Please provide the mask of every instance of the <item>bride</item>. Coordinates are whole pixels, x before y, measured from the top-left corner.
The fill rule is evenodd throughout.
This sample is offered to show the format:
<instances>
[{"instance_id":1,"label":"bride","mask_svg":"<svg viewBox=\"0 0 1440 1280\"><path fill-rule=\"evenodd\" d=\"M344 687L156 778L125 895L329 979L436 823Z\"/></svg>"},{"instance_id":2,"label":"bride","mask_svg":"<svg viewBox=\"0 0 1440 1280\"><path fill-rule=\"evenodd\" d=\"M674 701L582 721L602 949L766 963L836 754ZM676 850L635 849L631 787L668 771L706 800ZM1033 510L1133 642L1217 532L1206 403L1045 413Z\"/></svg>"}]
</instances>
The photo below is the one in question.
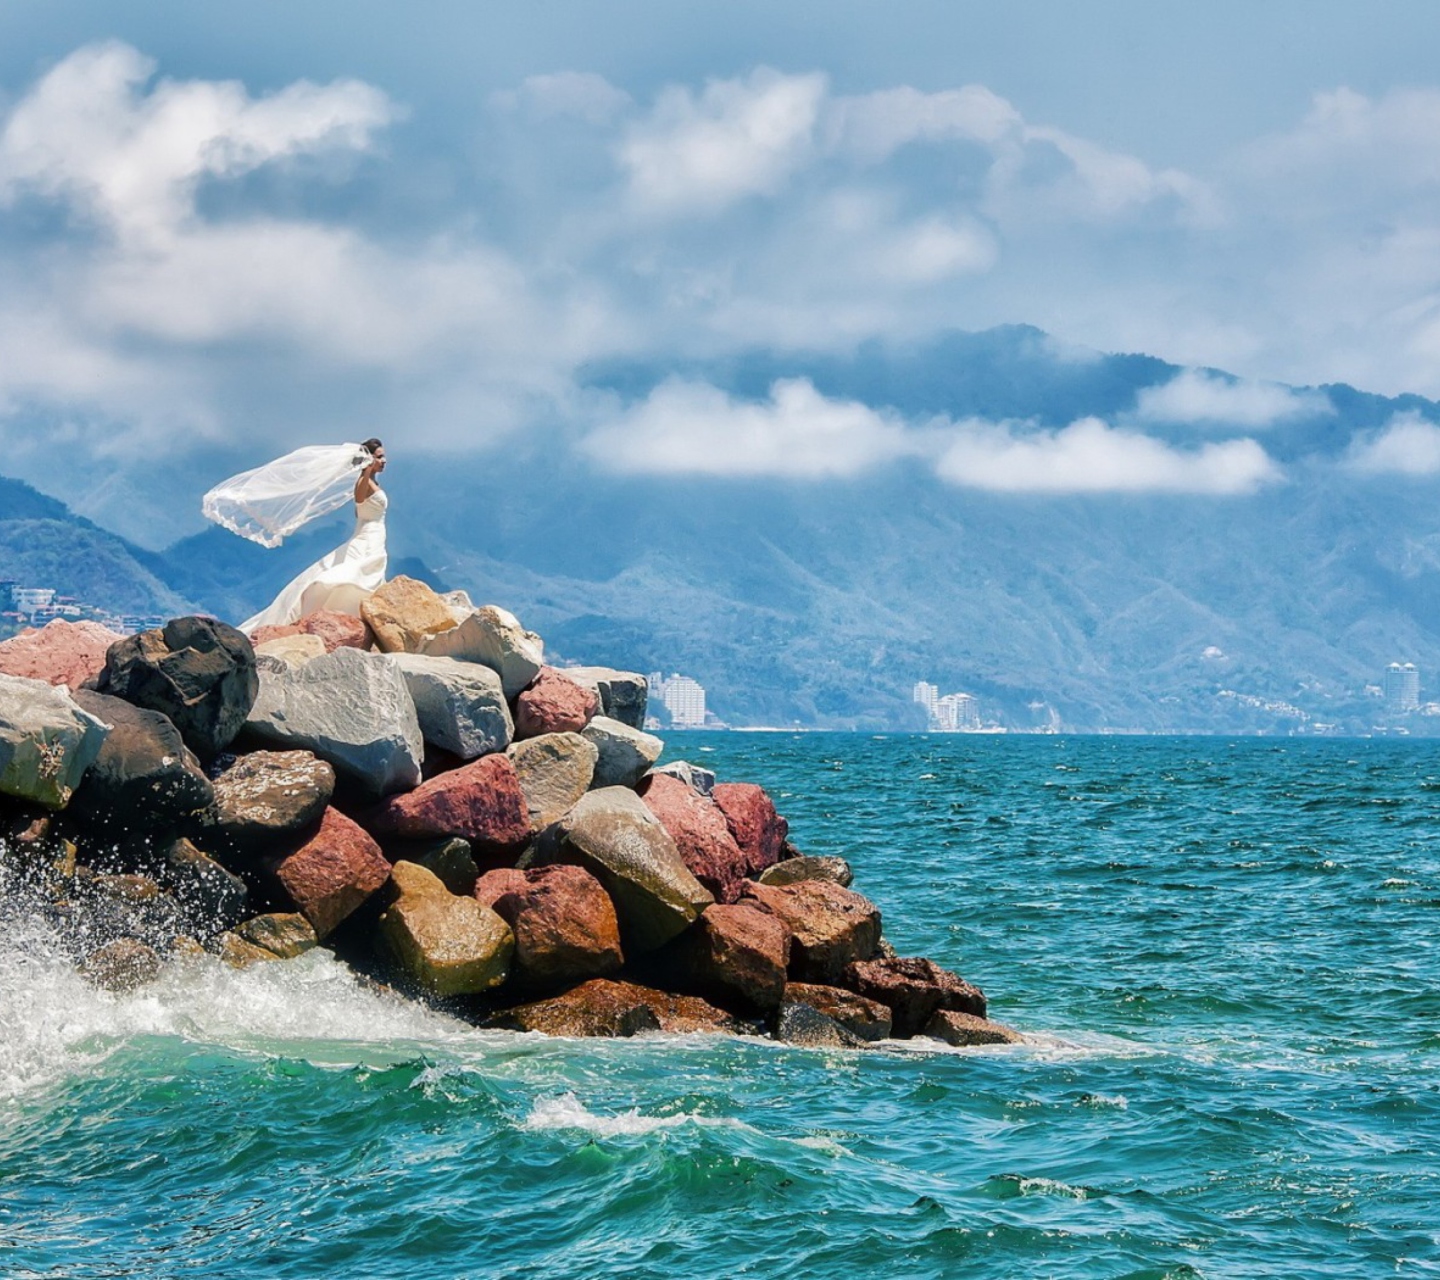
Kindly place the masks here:
<instances>
[{"instance_id":1,"label":"bride","mask_svg":"<svg viewBox=\"0 0 1440 1280\"><path fill-rule=\"evenodd\" d=\"M359 616L360 604L384 582L387 563L385 523L388 497L377 481L387 464L382 441L373 438L361 444L304 448L268 465L232 478L209 492L203 502L204 515L243 536L271 547L303 524L338 508L352 495L356 511L355 531L346 542L295 577L268 607L241 624L239 630L251 635L260 627L292 624L321 609Z\"/></svg>"}]
</instances>

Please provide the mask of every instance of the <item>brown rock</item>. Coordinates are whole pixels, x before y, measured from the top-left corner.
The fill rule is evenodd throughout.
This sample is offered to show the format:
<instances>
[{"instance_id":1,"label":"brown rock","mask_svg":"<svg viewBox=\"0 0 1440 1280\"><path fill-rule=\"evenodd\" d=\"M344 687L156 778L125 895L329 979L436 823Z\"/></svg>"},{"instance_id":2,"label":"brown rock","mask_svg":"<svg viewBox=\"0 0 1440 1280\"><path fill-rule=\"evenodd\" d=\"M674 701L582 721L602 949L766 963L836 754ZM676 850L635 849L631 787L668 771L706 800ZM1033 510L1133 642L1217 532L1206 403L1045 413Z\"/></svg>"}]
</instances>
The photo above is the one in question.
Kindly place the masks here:
<instances>
[{"instance_id":1,"label":"brown rock","mask_svg":"<svg viewBox=\"0 0 1440 1280\"><path fill-rule=\"evenodd\" d=\"M378 921L379 936L403 977L432 995L443 996L480 993L502 983L508 975L515 945L513 932L498 914L472 897L452 896L436 875L423 868L401 862L392 871L392 882L399 895Z\"/></svg>"},{"instance_id":2,"label":"brown rock","mask_svg":"<svg viewBox=\"0 0 1440 1280\"><path fill-rule=\"evenodd\" d=\"M755 876L779 860L788 832L788 821L778 814L772 801L764 789L754 784L736 783L720 783L712 789L712 798L724 815L732 835L746 857L746 875Z\"/></svg>"},{"instance_id":3,"label":"brown rock","mask_svg":"<svg viewBox=\"0 0 1440 1280\"><path fill-rule=\"evenodd\" d=\"M578 684L553 667L545 666L517 697L515 705L515 736L517 740L531 738L544 734L571 732L578 733L600 712L600 698L595 690Z\"/></svg>"},{"instance_id":4,"label":"brown rock","mask_svg":"<svg viewBox=\"0 0 1440 1280\"><path fill-rule=\"evenodd\" d=\"M723 1005L749 1010L769 1010L778 1006L785 991L791 940L789 930L779 919L750 905L715 905L707 908L678 944L679 961L684 973L684 984Z\"/></svg>"},{"instance_id":5,"label":"brown rock","mask_svg":"<svg viewBox=\"0 0 1440 1280\"><path fill-rule=\"evenodd\" d=\"M86 681L97 677L104 668L108 647L123 637L95 622L85 621L74 623L56 618L39 629L29 628L10 639L0 643L0 673L42 680L52 685L66 685L73 691Z\"/></svg>"},{"instance_id":6,"label":"brown rock","mask_svg":"<svg viewBox=\"0 0 1440 1280\"><path fill-rule=\"evenodd\" d=\"M336 611L321 610L307 616L297 626L301 633L318 637L325 645L327 653L340 648L354 648L364 651L373 648L375 644L374 634L362 618Z\"/></svg>"},{"instance_id":7,"label":"brown rock","mask_svg":"<svg viewBox=\"0 0 1440 1280\"><path fill-rule=\"evenodd\" d=\"M1026 1042L1024 1035L1012 1028L969 1013L940 1009L932 1016L923 1029L922 1035L956 1046L973 1046L997 1044L1017 1044Z\"/></svg>"},{"instance_id":8,"label":"brown rock","mask_svg":"<svg viewBox=\"0 0 1440 1280\"><path fill-rule=\"evenodd\" d=\"M506 753L514 766L526 803L533 832L540 832L559 820L590 788L598 755L597 748L578 733L559 733L542 735L511 745Z\"/></svg>"},{"instance_id":9,"label":"brown rock","mask_svg":"<svg viewBox=\"0 0 1440 1280\"><path fill-rule=\"evenodd\" d=\"M557 865L523 871L510 869L491 871L475 882L475 899L492 908L510 925L515 935L515 981L531 988L555 987L616 972L623 963L618 923L613 903L595 878L577 866Z\"/></svg>"},{"instance_id":10,"label":"brown rock","mask_svg":"<svg viewBox=\"0 0 1440 1280\"><path fill-rule=\"evenodd\" d=\"M829 881L812 880L789 886L770 886L747 882L743 901L752 901L787 924L793 935L790 968L791 975L800 982L838 985L853 962L870 958L880 937L881 920L879 910L864 897Z\"/></svg>"},{"instance_id":11,"label":"brown rock","mask_svg":"<svg viewBox=\"0 0 1440 1280\"><path fill-rule=\"evenodd\" d=\"M595 978L556 997L510 1009L494 1020L494 1025L558 1036L583 1037L622 1037L655 1030L674 1034L740 1032L747 1030L744 1024L698 997L676 995L631 983Z\"/></svg>"},{"instance_id":12,"label":"brown rock","mask_svg":"<svg viewBox=\"0 0 1440 1280\"><path fill-rule=\"evenodd\" d=\"M270 913L251 918L237 926L234 933L240 940L269 953L272 958L283 959L293 958L315 947L319 943L316 933L307 919L299 913Z\"/></svg>"},{"instance_id":13,"label":"brown rock","mask_svg":"<svg viewBox=\"0 0 1440 1280\"><path fill-rule=\"evenodd\" d=\"M679 778L651 772L642 782L641 798L673 839L686 866L701 884L721 903L733 903L739 900L749 861L732 836L724 815L716 805Z\"/></svg>"},{"instance_id":14,"label":"brown rock","mask_svg":"<svg viewBox=\"0 0 1440 1280\"><path fill-rule=\"evenodd\" d=\"M292 901L313 926L318 937L323 938L390 878L390 864L382 855L379 845L357 824L333 808L325 809L319 829L294 851L276 861L272 871Z\"/></svg>"},{"instance_id":15,"label":"brown rock","mask_svg":"<svg viewBox=\"0 0 1440 1280\"><path fill-rule=\"evenodd\" d=\"M469 841L478 853L518 854L530 839L531 829L528 808L514 767L504 754L493 754L428 780L411 792L390 798L376 812L370 825L379 834L412 839L459 837Z\"/></svg>"},{"instance_id":16,"label":"brown rock","mask_svg":"<svg viewBox=\"0 0 1440 1280\"><path fill-rule=\"evenodd\" d=\"M810 1006L838 1023L863 1040L876 1041L888 1038L892 1030L892 1018L888 1006L839 987L791 982L786 987L783 998L785 1004L801 1003Z\"/></svg>"},{"instance_id":17,"label":"brown rock","mask_svg":"<svg viewBox=\"0 0 1440 1280\"><path fill-rule=\"evenodd\" d=\"M462 896L471 896L480 873L468 841L457 837L427 842L408 842L386 849L387 855L414 863L434 873L451 893Z\"/></svg>"},{"instance_id":18,"label":"brown rock","mask_svg":"<svg viewBox=\"0 0 1440 1280\"><path fill-rule=\"evenodd\" d=\"M333 767L308 751L257 751L240 758L214 781L215 805L203 824L226 841L245 848L283 843L315 824L325 812L335 788L336 776Z\"/></svg>"},{"instance_id":19,"label":"brown rock","mask_svg":"<svg viewBox=\"0 0 1440 1280\"><path fill-rule=\"evenodd\" d=\"M425 583L402 575L387 581L361 604L361 616L374 634L376 643L383 652L418 653L428 637L457 628L456 620L439 595Z\"/></svg>"},{"instance_id":20,"label":"brown rock","mask_svg":"<svg viewBox=\"0 0 1440 1280\"><path fill-rule=\"evenodd\" d=\"M153 980L158 974L161 967L160 957L152 948L133 938L119 938L89 953L81 965L81 973L96 986L115 993L127 992Z\"/></svg>"},{"instance_id":21,"label":"brown rock","mask_svg":"<svg viewBox=\"0 0 1440 1280\"><path fill-rule=\"evenodd\" d=\"M274 658L291 667L301 666L315 658L324 656L327 650L323 641L320 637L303 633L289 636L276 637L254 645L256 656Z\"/></svg>"},{"instance_id":22,"label":"brown rock","mask_svg":"<svg viewBox=\"0 0 1440 1280\"><path fill-rule=\"evenodd\" d=\"M863 959L849 966L845 976L846 986L860 994L885 1004L892 1010L893 1032L897 1038L909 1038L920 1034L937 1010L957 1011L985 1018L986 1002L982 992L953 973L924 958Z\"/></svg>"}]
</instances>

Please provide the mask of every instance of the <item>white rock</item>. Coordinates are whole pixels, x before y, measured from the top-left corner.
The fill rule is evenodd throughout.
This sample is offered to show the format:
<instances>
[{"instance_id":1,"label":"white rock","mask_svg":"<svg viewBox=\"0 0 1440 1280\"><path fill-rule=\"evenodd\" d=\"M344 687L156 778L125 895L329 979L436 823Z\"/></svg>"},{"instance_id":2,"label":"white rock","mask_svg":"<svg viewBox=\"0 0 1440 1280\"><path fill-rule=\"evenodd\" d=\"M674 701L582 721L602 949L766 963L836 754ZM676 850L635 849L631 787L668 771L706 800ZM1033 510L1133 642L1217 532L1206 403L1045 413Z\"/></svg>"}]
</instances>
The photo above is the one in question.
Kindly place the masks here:
<instances>
[{"instance_id":1,"label":"white rock","mask_svg":"<svg viewBox=\"0 0 1440 1280\"><path fill-rule=\"evenodd\" d=\"M582 736L596 746L598 755L592 786L596 788L615 786L634 787L660 756L664 747L663 740L605 716L597 716L583 729Z\"/></svg>"},{"instance_id":2,"label":"white rock","mask_svg":"<svg viewBox=\"0 0 1440 1280\"><path fill-rule=\"evenodd\" d=\"M398 653L385 656L401 672L413 700L424 741L467 760L506 749L513 737L514 727L499 675L486 665L427 655Z\"/></svg>"},{"instance_id":3,"label":"white rock","mask_svg":"<svg viewBox=\"0 0 1440 1280\"><path fill-rule=\"evenodd\" d=\"M107 726L78 706L63 686L53 686L42 680L0 675L0 792L51 809L62 809L99 753L109 731Z\"/></svg>"},{"instance_id":4,"label":"white rock","mask_svg":"<svg viewBox=\"0 0 1440 1280\"><path fill-rule=\"evenodd\" d=\"M543 664L543 643L539 636L525 630L514 616L498 606L488 605L474 610L460 619L456 628L427 637L420 647L423 654L481 664L499 673L506 699L511 700L533 680Z\"/></svg>"},{"instance_id":5,"label":"white rock","mask_svg":"<svg viewBox=\"0 0 1440 1280\"><path fill-rule=\"evenodd\" d=\"M285 668L273 658L257 663L261 688L244 731L255 739L286 749L307 749L376 797L412 788L420 782L423 741L415 707L402 673L388 656L343 647L296 668Z\"/></svg>"},{"instance_id":6,"label":"white rock","mask_svg":"<svg viewBox=\"0 0 1440 1280\"><path fill-rule=\"evenodd\" d=\"M256 655L278 659L288 667L299 667L316 658L324 656L327 650L323 640L318 636L306 634L275 637L254 647Z\"/></svg>"}]
</instances>

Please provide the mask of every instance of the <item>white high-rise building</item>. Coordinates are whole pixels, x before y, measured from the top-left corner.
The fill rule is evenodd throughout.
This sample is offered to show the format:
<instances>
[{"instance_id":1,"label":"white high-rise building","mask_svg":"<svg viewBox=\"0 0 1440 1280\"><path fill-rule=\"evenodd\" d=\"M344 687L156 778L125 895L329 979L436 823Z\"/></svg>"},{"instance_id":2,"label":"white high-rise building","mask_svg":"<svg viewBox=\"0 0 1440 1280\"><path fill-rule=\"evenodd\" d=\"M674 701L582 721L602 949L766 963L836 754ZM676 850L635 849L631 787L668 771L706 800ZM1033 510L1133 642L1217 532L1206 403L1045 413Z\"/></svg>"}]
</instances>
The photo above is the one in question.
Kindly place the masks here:
<instances>
[{"instance_id":1,"label":"white high-rise building","mask_svg":"<svg viewBox=\"0 0 1440 1280\"><path fill-rule=\"evenodd\" d=\"M980 724L980 720L977 701L972 695L957 692L943 696L938 699L933 718L936 727L944 731L955 732L977 728Z\"/></svg>"},{"instance_id":2,"label":"white high-rise building","mask_svg":"<svg viewBox=\"0 0 1440 1280\"><path fill-rule=\"evenodd\" d=\"M670 715L672 724L677 727L703 727L706 716L706 696L704 688L694 679L676 674L663 682L661 699Z\"/></svg>"},{"instance_id":3,"label":"white high-rise building","mask_svg":"<svg viewBox=\"0 0 1440 1280\"><path fill-rule=\"evenodd\" d=\"M52 605L57 590L48 588L13 588L11 594L17 611L32 615L35 611Z\"/></svg>"},{"instance_id":4,"label":"white high-rise building","mask_svg":"<svg viewBox=\"0 0 1440 1280\"><path fill-rule=\"evenodd\" d=\"M1401 714L1416 711L1419 706L1420 676L1417 667L1412 663L1391 663L1384 673L1384 698L1387 711Z\"/></svg>"},{"instance_id":5,"label":"white high-rise building","mask_svg":"<svg viewBox=\"0 0 1440 1280\"><path fill-rule=\"evenodd\" d=\"M935 719L939 694L938 686L923 680L916 683L913 690L912 698L915 703L924 707L930 720Z\"/></svg>"}]
</instances>

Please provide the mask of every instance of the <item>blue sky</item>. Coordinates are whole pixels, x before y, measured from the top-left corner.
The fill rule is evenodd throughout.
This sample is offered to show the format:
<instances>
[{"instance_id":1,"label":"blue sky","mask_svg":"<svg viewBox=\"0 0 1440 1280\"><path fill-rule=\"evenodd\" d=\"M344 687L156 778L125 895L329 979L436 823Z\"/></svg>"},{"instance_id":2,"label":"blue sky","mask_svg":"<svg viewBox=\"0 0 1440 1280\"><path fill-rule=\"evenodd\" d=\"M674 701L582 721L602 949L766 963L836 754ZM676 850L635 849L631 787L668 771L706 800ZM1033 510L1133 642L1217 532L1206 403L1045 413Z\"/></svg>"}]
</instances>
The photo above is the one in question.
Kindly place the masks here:
<instances>
[{"instance_id":1,"label":"blue sky","mask_svg":"<svg viewBox=\"0 0 1440 1280\"><path fill-rule=\"evenodd\" d=\"M1297 406L1269 383L1347 381L1376 392L1440 392L1440 7L1429 3L991 3L474 4L66 3L8 0L0 8L0 434L15 474L41 478L59 440L84 483L150 449L268 453L306 440L378 433L420 450L487 449L519 433L549 432L593 457L680 472L723 454L725 474L847 474L901 455L930 455L943 476L1071 475L1222 493L1261 489L1275 473L1255 435ZM1186 365L1225 367L1247 380L1230 393L1196 374L1169 391L1170 419L1228 419L1234 437L1179 458L1145 436L1146 405L1128 423L1087 423L1038 443L1007 426L900 422L884 405L829 404L805 383L780 386L761 404L738 404L708 385L669 383L643 404L621 404L582 384L592 361L708 358L747 349L843 352L866 340L917 344L943 330L1019 322L1043 327L1060 346L1149 352ZM1411 467L1440 465L1440 444L1413 422L1385 446Z\"/></svg>"}]
</instances>

